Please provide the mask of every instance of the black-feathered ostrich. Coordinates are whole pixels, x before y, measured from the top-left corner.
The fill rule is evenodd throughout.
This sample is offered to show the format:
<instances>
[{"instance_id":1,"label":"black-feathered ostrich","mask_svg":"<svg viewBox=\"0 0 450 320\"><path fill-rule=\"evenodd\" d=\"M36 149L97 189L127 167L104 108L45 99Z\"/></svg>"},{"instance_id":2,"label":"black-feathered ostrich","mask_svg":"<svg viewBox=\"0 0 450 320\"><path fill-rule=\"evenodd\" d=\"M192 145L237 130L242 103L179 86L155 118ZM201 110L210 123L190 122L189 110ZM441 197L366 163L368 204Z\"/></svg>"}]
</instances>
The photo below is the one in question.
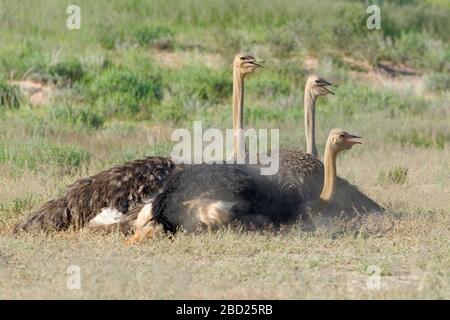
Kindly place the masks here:
<instances>
[{"instance_id":1,"label":"black-feathered ostrich","mask_svg":"<svg viewBox=\"0 0 450 320\"><path fill-rule=\"evenodd\" d=\"M128 243L133 243L154 235L162 231L174 233L180 228L189 231L193 231L200 225L211 227L224 225L234 220L243 221L263 221L275 224L291 223L309 210L313 213L321 210L332 201L336 188L336 158L339 152L351 148L354 144L361 143L360 137L348 133L341 129L333 129L330 133L325 147L324 164L324 182L320 196L314 200L299 197L298 191L278 183L274 180L262 175L254 168L243 165L201 165L191 167L176 174L169 180L164 189L156 198L152 205L146 206L141 210L137 219L135 233Z\"/></svg>"},{"instance_id":2,"label":"black-feathered ostrich","mask_svg":"<svg viewBox=\"0 0 450 320\"><path fill-rule=\"evenodd\" d=\"M87 225L94 228L114 224L120 221L126 230L129 222L133 221L133 217L127 218L133 208L150 202L160 191L167 179L176 172L184 169L184 165L177 165L169 158L155 156L125 163L99 173L93 176L81 179L72 184L62 196L47 202L15 226L13 232L35 230L64 230L69 228L80 229ZM234 57L233 68L233 127L235 132L243 127L243 106L244 80L245 76L255 71L259 67L263 66L251 54L239 54ZM235 156L239 152L236 135L233 150Z\"/></svg>"},{"instance_id":3,"label":"black-feathered ostrich","mask_svg":"<svg viewBox=\"0 0 450 320\"><path fill-rule=\"evenodd\" d=\"M306 144L306 152L298 149L284 149L280 150L280 165L279 172L275 175L268 178L277 184L279 188L285 190L294 198L302 200L303 199L317 199L321 193L324 181L324 165L318 158L315 137L315 112L317 99L321 96L325 96L329 94L334 94L329 88L333 84L323 78L312 74L307 80L304 91L304 116ZM336 182L337 186L334 200L321 212L327 216L340 215L342 214L350 215L356 212L381 212L383 209L375 202L344 179L337 177ZM135 221L140 211L145 212L149 215L152 207L149 205L136 207L133 211L121 224L122 231L126 232L140 224L139 221ZM233 103L235 112L241 115L240 119L242 120L242 108L238 112L235 106L243 106L237 102L244 96L240 95L234 95ZM203 167L203 169L197 168L192 170L215 170L208 167ZM240 150L236 146L236 139L234 150ZM242 129L242 122L239 126L233 125Z\"/></svg>"}]
</instances>

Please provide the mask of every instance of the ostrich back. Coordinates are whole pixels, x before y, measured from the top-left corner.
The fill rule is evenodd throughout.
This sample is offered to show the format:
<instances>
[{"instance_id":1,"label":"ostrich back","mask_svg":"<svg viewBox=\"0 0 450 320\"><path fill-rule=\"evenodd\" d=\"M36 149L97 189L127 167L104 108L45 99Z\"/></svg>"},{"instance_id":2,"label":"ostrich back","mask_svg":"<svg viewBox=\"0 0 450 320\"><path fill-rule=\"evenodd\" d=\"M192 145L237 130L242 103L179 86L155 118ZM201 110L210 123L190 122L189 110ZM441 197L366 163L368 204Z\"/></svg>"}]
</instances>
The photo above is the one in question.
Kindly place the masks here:
<instances>
[{"instance_id":1,"label":"ostrich back","mask_svg":"<svg viewBox=\"0 0 450 320\"><path fill-rule=\"evenodd\" d=\"M311 155L299 150L291 149L280 151L280 168L279 173L273 177L281 187L296 190L303 199L310 201L317 199L322 191L324 180L324 166L322 162ZM336 186L336 191L333 200L322 212L327 216L336 216L338 215L351 216L357 213L381 212L385 211L381 206L343 178L337 177Z\"/></svg>"},{"instance_id":2,"label":"ostrich back","mask_svg":"<svg viewBox=\"0 0 450 320\"><path fill-rule=\"evenodd\" d=\"M204 165L193 166L177 173L166 184L163 191L155 198L153 206L155 220L163 225L166 230L173 232L179 227L194 225L196 221L189 221L194 218L189 214L185 204L188 200L203 199L231 203L230 212L232 219L244 222L255 221L251 218L262 218L264 222L277 224L290 222L294 220L301 214L303 201L299 198L297 193L289 189L280 190L275 182L266 176L260 176L258 168L242 165Z\"/></svg>"},{"instance_id":3,"label":"ostrich back","mask_svg":"<svg viewBox=\"0 0 450 320\"><path fill-rule=\"evenodd\" d=\"M88 221L96 216L102 208L112 208L126 215L130 209L141 204L155 196L169 176L176 170L176 166L170 159L162 157L146 157L146 158L129 162L116 166L92 176L81 179L69 186L67 191L61 196L45 203L16 226L14 231L35 229L54 230L62 230L72 227L76 229L82 228Z\"/></svg>"}]
</instances>

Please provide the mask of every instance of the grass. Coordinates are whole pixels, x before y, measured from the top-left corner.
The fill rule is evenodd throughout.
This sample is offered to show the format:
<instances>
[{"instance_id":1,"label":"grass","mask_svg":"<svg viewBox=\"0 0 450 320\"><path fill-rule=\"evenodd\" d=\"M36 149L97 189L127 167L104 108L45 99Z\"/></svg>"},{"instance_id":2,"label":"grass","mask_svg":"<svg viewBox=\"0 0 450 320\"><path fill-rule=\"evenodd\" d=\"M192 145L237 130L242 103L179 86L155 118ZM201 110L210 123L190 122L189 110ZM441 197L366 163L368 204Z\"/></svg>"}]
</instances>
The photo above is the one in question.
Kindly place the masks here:
<instances>
[{"instance_id":1,"label":"grass","mask_svg":"<svg viewBox=\"0 0 450 320\"><path fill-rule=\"evenodd\" d=\"M65 7L55 0L18 2L9 0L0 3L2 34L0 41L0 203L0 298L228 298L232 299L271 298L360 298L407 298L450 299L448 251L450 194L450 131L449 60L448 5L443 0L382 2L382 31L366 30L364 2L320 0L176 1L78 1L82 11L82 27L78 32L65 29ZM57 196L77 179L146 155L170 155L170 136L174 128L192 128L192 120L204 120L203 126L223 129L231 127L232 57L238 51L248 51L266 60L266 67L245 78L245 127L280 128L281 146L304 148L303 117L303 90L306 77L314 72L338 85L335 96L321 97L317 103L317 138L320 154L330 129L338 126L364 137L364 143L338 158L338 173L388 209L385 217L365 216L352 220L330 220L311 235L300 231L296 225L280 231L244 232L234 228L191 235L178 234L173 241L164 238L126 247L120 234L102 235L81 232L11 236L12 225L44 201ZM38 106L10 82L25 80L35 81L52 89L49 102ZM68 290L66 270L71 264L81 267L82 290ZM380 62L413 71L416 75L394 77L376 71ZM381 289L369 290L366 284L373 266L381 270Z\"/></svg>"},{"instance_id":2,"label":"grass","mask_svg":"<svg viewBox=\"0 0 450 320\"><path fill-rule=\"evenodd\" d=\"M21 96L19 91L17 88L10 85L6 83L0 79L0 107L1 109L10 108L18 108L20 105L21 100L20 102Z\"/></svg>"},{"instance_id":3,"label":"grass","mask_svg":"<svg viewBox=\"0 0 450 320\"><path fill-rule=\"evenodd\" d=\"M406 183L407 179L408 169L403 167L394 167L394 168L390 170L386 173L385 171L381 171L378 176L378 179L380 183L385 184L397 184L401 185Z\"/></svg>"},{"instance_id":4,"label":"grass","mask_svg":"<svg viewBox=\"0 0 450 320\"><path fill-rule=\"evenodd\" d=\"M447 255L448 215L429 213L407 215L401 218L389 215L379 220L361 222L361 232L339 234L339 227L332 231L320 231L314 236L299 233L295 228L278 235L268 231L261 233L241 233L230 230L192 235L179 235L173 241L163 238L144 244L130 247L123 244L120 237L83 234L67 234L2 239L2 266L0 276L6 279L0 287L0 296L12 298L35 298L45 293L46 298L77 299L81 298L104 299L130 298L135 299L233 299L352 298L380 299L393 298L421 298L446 299L449 291L448 264L442 257ZM67 290L68 268L73 265L80 266L81 290ZM380 289L370 289L366 286L370 276L370 266L377 266L381 270ZM39 287L32 284L39 278ZM40 247L39 253L31 248ZM17 252L29 252L18 256Z\"/></svg>"}]
</instances>

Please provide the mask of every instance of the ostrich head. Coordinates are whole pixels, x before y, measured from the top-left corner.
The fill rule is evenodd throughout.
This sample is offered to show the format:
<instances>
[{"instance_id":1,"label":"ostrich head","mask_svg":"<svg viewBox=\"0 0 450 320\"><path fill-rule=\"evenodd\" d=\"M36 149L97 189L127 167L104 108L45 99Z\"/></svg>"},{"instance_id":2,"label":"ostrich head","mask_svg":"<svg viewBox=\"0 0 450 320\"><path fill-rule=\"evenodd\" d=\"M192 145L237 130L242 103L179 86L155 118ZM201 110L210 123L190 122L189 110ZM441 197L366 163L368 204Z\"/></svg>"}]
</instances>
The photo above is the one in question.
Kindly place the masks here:
<instances>
[{"instance_id":1,"label":"ostrich head","mask_svg":"<svg viewBox=\"0 0 450 320\"><path fill-rule=\"evenodd\" d=\"M333 94L334 95L335 94L326 87L328 86L332 86L332 84L328 81L318 76L314 75L313 75L308 78L306 85L306 89L308 89L313 92L316 96L325 96L329 94Z\"/></svg>"},{"instance_id":2,"label":"ostrich head","mask_svg":"<svg viewBox=\"0 0 450 320\"><path fill-rule=\"evenodd\" d=\"M351 149L354 144L360 144L361 137L351 134L341 129L334 129L330 132L325 149L324 164L324 185L320 197L313 201L311 208L313 212L318 212L327 206L332 201L336 188L337 175L336 166L336 157L340 151Z\"/></svg>"},{"instance_id":3,"label":"ostrich head","mask_svg":"<svg viewBox=\"0 0 450 320\"><path fill-rule=\"evenodd\" d=\"M258 68L264 66L260 63L264 62L263 60L259 60L255 59L252 55L243 53L236 55L234 61L234 66L235 70L239 72L242 76L244 76L253 72Z\"/></svg>"},{"instance_id":4,"label":"ostrich head","mask_svg":"<svg viewBox=\"0 0 450 320\"><path fill-rule=\"evenodd\" d=\"M361 139L363 138L349 133L341 129L333 129L330 133L328 139L327 144L332 151L337 152L344 150L346 150L351 149L354 144L362 144Z\"/></svg>"}]
</instances>

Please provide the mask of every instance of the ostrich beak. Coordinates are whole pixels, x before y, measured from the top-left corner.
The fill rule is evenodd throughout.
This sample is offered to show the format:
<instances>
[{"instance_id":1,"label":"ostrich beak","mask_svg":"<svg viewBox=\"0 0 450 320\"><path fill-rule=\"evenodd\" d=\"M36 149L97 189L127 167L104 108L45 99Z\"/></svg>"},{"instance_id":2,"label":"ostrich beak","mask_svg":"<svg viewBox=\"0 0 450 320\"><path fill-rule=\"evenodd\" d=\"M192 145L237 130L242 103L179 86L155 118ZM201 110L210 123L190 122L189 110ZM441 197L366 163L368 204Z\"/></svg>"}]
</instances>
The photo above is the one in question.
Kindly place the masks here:
<instances>
[{"instance_id":1,"label":"ostrich beak","mask_svg":"<svg viewBox=\"0 0 450 320\"><path fill-rule=\"evenodd\" d=\"M330 82L322 78L321 78L317 80L316 81L317 85L324 89L327 92L333 95L335 95L335 93L328 89L328 86L332 86L334 85ZM335 87L337 87L336 85Z\"/></svg>"},{"instance_id":2,"label":"ostrich beak","mask_svg":"<svg viewBox=\"0 0 450 320\"><path fill-rule=\"evenodd\" d=\"M351 144L351 145L356 144L362 144L362 141L359 139L362 139L362 137L350 134L348 134L345 139L347 140L345 141Z\"/></svg>"},{"instance_id":3,"label":"ostrich beak","mask_svg":"<svg viewBox=\"0 0 450 320\"><path fill-rule=\"evenodd\" d=\"M263 66L265 65L261 64L265 62L265 60L258 59L254 59L251 63L256 66L259 67L265 67Z\"/></svg>"}]
</instances>

